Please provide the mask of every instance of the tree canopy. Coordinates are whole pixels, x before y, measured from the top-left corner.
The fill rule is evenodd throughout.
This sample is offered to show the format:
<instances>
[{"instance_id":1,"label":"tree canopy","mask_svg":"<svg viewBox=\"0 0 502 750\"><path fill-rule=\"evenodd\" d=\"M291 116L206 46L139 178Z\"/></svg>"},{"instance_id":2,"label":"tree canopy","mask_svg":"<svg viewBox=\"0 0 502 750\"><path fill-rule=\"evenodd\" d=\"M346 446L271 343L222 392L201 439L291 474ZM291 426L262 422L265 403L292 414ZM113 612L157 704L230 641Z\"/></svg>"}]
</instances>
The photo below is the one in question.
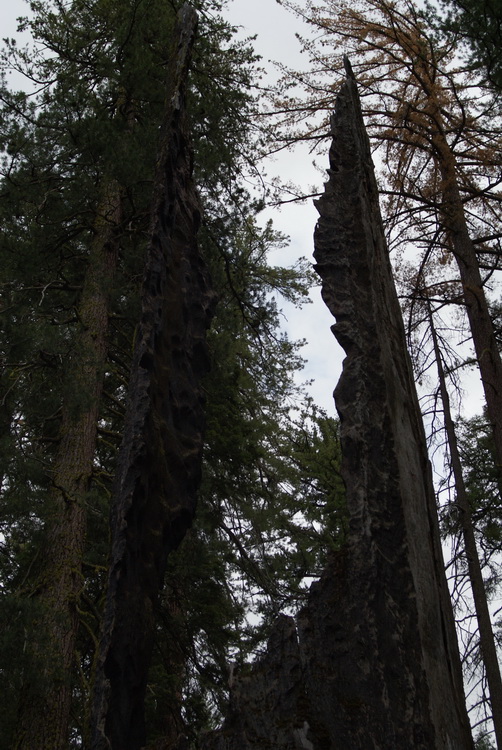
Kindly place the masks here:
<instances>
[{"instance_id":1,"label":"tree canopy","mask_svg":"<svg viewBox=\"0 0 502 750\"><path fill-rule=\"evenodd\" d=\"M447 11L446 17L442 24L444 32L458 34L464 41L467 47L469 64L473 70L481 70L483 75L498 94L502 86L502 64L499 41L502 27L502 11L499 3L495 0L451 0L443 4Z\"/></svg>"},{"instance_id":2,"label":"tree canopy","mask_svg":"<svg viewBox=\"0 0 502 750\"><path fill-rule=\"evenodd\" d=\"M88 720L108 554L107 520L117 451L121 438L133 344L138 317L140 285L165 91L165 76L177 7L152 0L55 2L31 4L32 15L22 23L36 44L25 49L8 40L3 51L3 64L22 70L34 92L12 92L4 81L1 93L2 197L2 447L2 620L6 625L1 654L8 673L3 711L1 747L10 747L15 735L18 746L65 747L88 741ZM302 597L301 582L319 572L322 549L337 543L338 521L328 533L321 522L323 507L342 504L340 479L316 470L318 445L336 446L336 426L324 417L308 417L306 397L293 379L302 365L298 345L280 331L280 297L298 305L306 300L311 277L303 261L291 268L271 267L267 255L286 239L256 221L263 195L246 185L259 182L260 133L254 119L257 106L252 91L257 60L249 44L235 40L235 31L221 18L219 3L202 3L190 77L188 109L194 153L194 173L203 211L200 240L219 300L209 343L212 370L206 381L207 440L198 524L170 566L159 623L176 614L185 635L180 640L182 659L159 639L149 692L156 707L153 732L167 737L176 725L158 701L167 693L186 696L184 716L198 715L194 727L203 727L222 698L197 703L204 683L224 695L227 664L233 653L246 660L262 638L247 624L252 589L260 619ZM248 644L237 626L249 629ZM297 424L289 410L301 410ZM62 651L62 630L70 637Z\"/></svg>"}]
</instances>

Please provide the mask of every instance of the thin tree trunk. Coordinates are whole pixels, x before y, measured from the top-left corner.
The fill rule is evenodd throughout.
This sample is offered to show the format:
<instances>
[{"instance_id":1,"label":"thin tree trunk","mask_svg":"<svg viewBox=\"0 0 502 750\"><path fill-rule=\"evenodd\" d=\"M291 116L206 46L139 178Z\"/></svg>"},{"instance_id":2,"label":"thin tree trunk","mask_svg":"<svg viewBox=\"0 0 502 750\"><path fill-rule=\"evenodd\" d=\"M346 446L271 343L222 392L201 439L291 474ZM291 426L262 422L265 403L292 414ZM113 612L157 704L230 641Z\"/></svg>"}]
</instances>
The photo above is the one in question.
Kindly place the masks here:
<instances>
[{"instance_id":1,"label":"thin tree trunk","mask_svg":"<svg viewBox=\"0 0 502 750\"><path fill-rule=\"evenodd\" d=\"M443 157L439 165L444 183L443 202L443 210L446 226L452 241L453 250L458 266L463 287L465 303L486 401L488 415L494 438L496 457L499 473L502 469L502 363L485 294L477 257L474 245L469 235L467 224L456 178L454 158L446 141L442 146L441 153Z\"/></svg>"},{"instance_id":2,"label":"thin tree trunk","mask_svg":"<svg viewBox=\"0 0 502 750\"><path fill-rule=\"evenodd\" d=\"M442 183L442 194L441 209L446 235L451 240L452 251L458 265L466 309L485 397L488 417L493 433L498 471L502 473L502 362L496 340L474 244L470 236L457 177L455 156L447 140L440 104L433 73L425 62L417 66L420 81L427 98L428 103L424 113L430 120L430 138Z\"/></svg>"},{"instance_id":3,"label":"thin tree trunk","mask_svg":"<svg viewBox=\"0 0 502 750\"><path fill-rule=\"evenodd\" d=\"M81 565L86 533L87 499L92 474L97 434L97 425L107 348L109 296L117 261L116 228L120 220L120 189L113 180L105 185L95 225L95 234L90 250L88 266L79 305L77 310L80 326L72 360L68 364L59 444L53 468L51 501L52 512L48 530L44 568L38 580L35 594L43 609L42 621L36 625L42 641L35 632L33 646L37 659L43 666L42 680L35 685L30 683L24 686L15 743L16 750L68 750L68 728L71 700L71 677L78 624L78 602L83 583Z\"/></svg>"},{"instance_id":4,"label":"thin tree trunk","mask_svg":"<svg viewBox=\"0 0 502 750\"><path fill-rule=\"evenodd\" d=\"M466 491L454 423L451 412L450 402L437 334L435 328L430 303L428 303L429 320L438 372L440 391L443 407L445 428L448 442L451 464L455 482L456 502L459 512L469 573L479 630L481 650L489 688L492 716L498 748L502 748L502 683L498 659L484 584L476 544L472 516Z\"/></svg>"}]
</instances>

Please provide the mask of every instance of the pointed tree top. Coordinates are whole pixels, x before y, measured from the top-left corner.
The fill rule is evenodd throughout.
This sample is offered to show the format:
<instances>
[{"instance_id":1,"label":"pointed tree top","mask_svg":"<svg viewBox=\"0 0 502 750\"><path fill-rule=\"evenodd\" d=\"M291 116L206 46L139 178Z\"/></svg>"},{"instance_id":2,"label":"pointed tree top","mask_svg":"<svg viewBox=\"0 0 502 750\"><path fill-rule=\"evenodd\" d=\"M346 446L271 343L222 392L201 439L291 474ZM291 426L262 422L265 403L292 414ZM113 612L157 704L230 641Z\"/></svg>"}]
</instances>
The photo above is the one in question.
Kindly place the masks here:
<instances>
[{"instance_id":1,"label":"pointed tree top","mask_svg":"<svg viewBox=\"0 0 502 750\"><path fill-rule=\"evenodd\" d=\"M346 74L348 78L351 78L355 80L355 76L349 59L347 55L343 55L343 61Z\"/></svg>"}]
</instances>

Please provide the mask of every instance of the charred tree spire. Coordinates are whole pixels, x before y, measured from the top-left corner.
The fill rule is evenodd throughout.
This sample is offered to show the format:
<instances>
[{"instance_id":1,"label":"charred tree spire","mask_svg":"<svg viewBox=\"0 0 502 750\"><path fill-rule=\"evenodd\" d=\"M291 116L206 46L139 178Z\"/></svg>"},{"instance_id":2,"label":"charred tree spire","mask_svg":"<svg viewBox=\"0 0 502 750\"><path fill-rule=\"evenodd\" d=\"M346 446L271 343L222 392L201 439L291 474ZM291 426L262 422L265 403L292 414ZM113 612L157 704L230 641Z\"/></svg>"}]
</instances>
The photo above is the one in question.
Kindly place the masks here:
<instances>
[{"instance_id":1,"label":"charred tree spire","mask_svg":"<svg viewBox=\"0 0 502 750\"><path fill-rule=\"evenodd\" d=\"M438 749L473 747L465 706L453 617L443 566L433 485L422 422L383 230L368 137L364 128L356 82L350 69L340 92L332 119L329 180L317 205L320 215L315 233L316 270L322 276L322 297L337 321L332 330L347 354L334 396L341 422L342 466L350 518L350 538L345 553L329 565L320 583L313 587L309 603L301 618L311 702L334 747L366 748L379 747Z\"/></svg>"},{"instance_id":2,"label":"charred tree spire","mask_svg":"<svg viewBox=\"0 0 502 750\"><path fill-rule=\"evenodd\" d=\"M315 234L315 256L325 302L337 320L332 330L347 354L334 398L341 419L342 469L350 518L350 536L343 550L333 555L319 582L312 586L307 605L297 618L299 652L294 652L292 624L279 620L271 637L269 652L256 665L252 675L235 679L231 694L230 711L222 729L206 737L202 750L260 750L271 743L282 750L339 750L375 750L379 748L426 750L472 750L452 609L444 572L432 477L421 416L406 345L404 328L386 247L368 138L365 130L354 75L346 59L347 78L340 91L332 119L329 180L317 205L320 215ZM273 643L284 655L278 672Z\"/></svg>"},{"instance_id":3,"label":"charred tree spire","mask_svg":"<svg viewBox=\"0 0 502 750\"><path fill-rule=\"evenodd\" d=\"M131 374L123 442L120 450L112 513L112 556L99 659L93 726L93 749L110 748L117 750L137 750L145 744L144 701L153 638L154 610L163 583L167 554L177 547L192 522L200 476L204 419L201 380L207 369L205 334L210 321L214 297L197 243L200 210L192 178L192 160L185 116L185 88L197 17L192 7L185 5L180 12L174 52L170 65L166 113L153 200L151 238L147 252L142 293L142 311Z\"/></svg>"}]
</instances>

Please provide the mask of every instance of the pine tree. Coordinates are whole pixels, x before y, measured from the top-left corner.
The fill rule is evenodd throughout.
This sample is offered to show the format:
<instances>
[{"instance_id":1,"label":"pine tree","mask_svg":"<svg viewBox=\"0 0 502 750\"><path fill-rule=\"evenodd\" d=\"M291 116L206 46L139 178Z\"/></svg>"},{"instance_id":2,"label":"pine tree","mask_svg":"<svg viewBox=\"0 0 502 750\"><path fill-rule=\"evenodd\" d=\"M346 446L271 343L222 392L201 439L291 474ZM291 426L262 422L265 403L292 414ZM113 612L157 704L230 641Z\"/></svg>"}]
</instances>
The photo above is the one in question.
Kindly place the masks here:
<instances>
[{"instance_id":1,"label":"pine tree","mask_svg":"<svg viewBox=\"0 0 502 750\"><path fill-rule=\"evenodd\" d=\"M483 73L490 84L498 94L502 87L502 58L500 52L500 37L502 29L502 14L500 6L495 0L448 0L442 4L447 10L446 18L442 19L440 23L443 33L448 34L453 33L463 39L467 48L468 59L470 67L476 70L482 69Z\"/></svg>"},{"instance_id":2,"label":"pine tree","mask_svg":"<svg viewBox=\"0 0 502 750\"><path fill-rule=\"evenodd\" d=\"M195 743L203 732L216 727L227 710L229 683L234 672L246 673L265 649L271 626L280 611L295 613L305 604L310 583L319 576L330 553L344 545L346 513L339 469L338 423L326 417L311 415L309 419L283 425L283 434L265 420L258 423L243 402L231 423L220 417L213 425L232 428L234 447L216 457L210 433L202 487L196 523L168 564L165 589L160 608L161 629L154 650L154 661L147 697L147 707L152 737L183 736ZM254 427L264 436L259 443L252 434L242 440L236 441L236 429L250 431ZM256 390L250 383L241 395L254 398ZM245 455L246 463L234 462Z\"/></svg>"},{"instance_id":3,"label":"pine tree","mask_svg":"<svg viewBox=\"0 0 502 750\"><path fill-rule=\"evenodd\" d=\"M5 308L2 341L3 510L2 515L2 621L14 625L1 643L8 679L1 746L11 747L15 720L15 701L21 697L31 718L18 725L19 746L68 747L68 726L72 746L87 740L89 704L107 561L107 517L116 456L122 432L127 384L139 305L139 293L160 121L164 108L166 59L176 8L150 0L55 3L32 3L34 18L25 24L49 55L25 51L10 43L3 56L7 64L15 64L41 87L33 96L2 89L1 142L4 150L3 173L2 302ZM216 408L227 403L217 378L207 388L208 403L213 400L213 442L232 427L232 420L246 404L246 452L256 467L249 475L249 503L255 493L253 486L265 466L269 502L284 473L273 450L289 451L284 424L276 435L272 406L296 398L290 372L299 365L295 346L277 331L279 316L270 296L283 293L297 301L304 297L308 278L303 270L270 269L266 260L268 249L278 241L269 228L260 231L253 219L262 202L247 195L240 178L245 164L254 170L259 144L255 143L254 103L250 92L255 59L248 45L232 41L232 30L218 17L218 4L201 5L201 28L192 66L189 107L195 150L195 172L205 215L202 241L217 280L222 310L213 341L215 365L224 354L229 366L220 369L237 399L232 409ZM86 473L80 474L82 500L66 503L67 488L58 479L60 456L67 459L68 426L83 416L93 434L88 441L79 441L76 427L71 428L79 447L85 442L90 460ZM56 535L70 531L62 519L72 511L78 516L78 535L72 536L71 555L60 568L74 586L61 597L61 615L51 611L51 597L62 594L53 584L43 596L43 581L57 582L50 572L66 544L50 545ZM56 694L55 685L65 698L49 721L45 701ZM51 622L71 635L66 652L56 659L61 641ZM92 371L96 390L85 394L78 383ZM99 311L100 333L91 330L85 314ZM115 264L106 277L96 259L98 253ZM293 481L281 489L281 502L285 504L295 493ZM89 370L83 367L89 338L95 349ZM89 304L90 293L101 294L100 308ZM215 444L213 473L216 477L220 451ZM268 408L267 438L260 422ZM218 336L238 328L239 336L227 333L225 347ZM224 485L217 490L230 495L227 474ZM225 524L236 537L239 530L224 519ZM307 540L303 547L315 549L316 541ZM272 368L268 352L276 345ZM286 476L295 475L290 463ZM168 590L176 589L175 575Z\"/></svg>"}]
</instances>

